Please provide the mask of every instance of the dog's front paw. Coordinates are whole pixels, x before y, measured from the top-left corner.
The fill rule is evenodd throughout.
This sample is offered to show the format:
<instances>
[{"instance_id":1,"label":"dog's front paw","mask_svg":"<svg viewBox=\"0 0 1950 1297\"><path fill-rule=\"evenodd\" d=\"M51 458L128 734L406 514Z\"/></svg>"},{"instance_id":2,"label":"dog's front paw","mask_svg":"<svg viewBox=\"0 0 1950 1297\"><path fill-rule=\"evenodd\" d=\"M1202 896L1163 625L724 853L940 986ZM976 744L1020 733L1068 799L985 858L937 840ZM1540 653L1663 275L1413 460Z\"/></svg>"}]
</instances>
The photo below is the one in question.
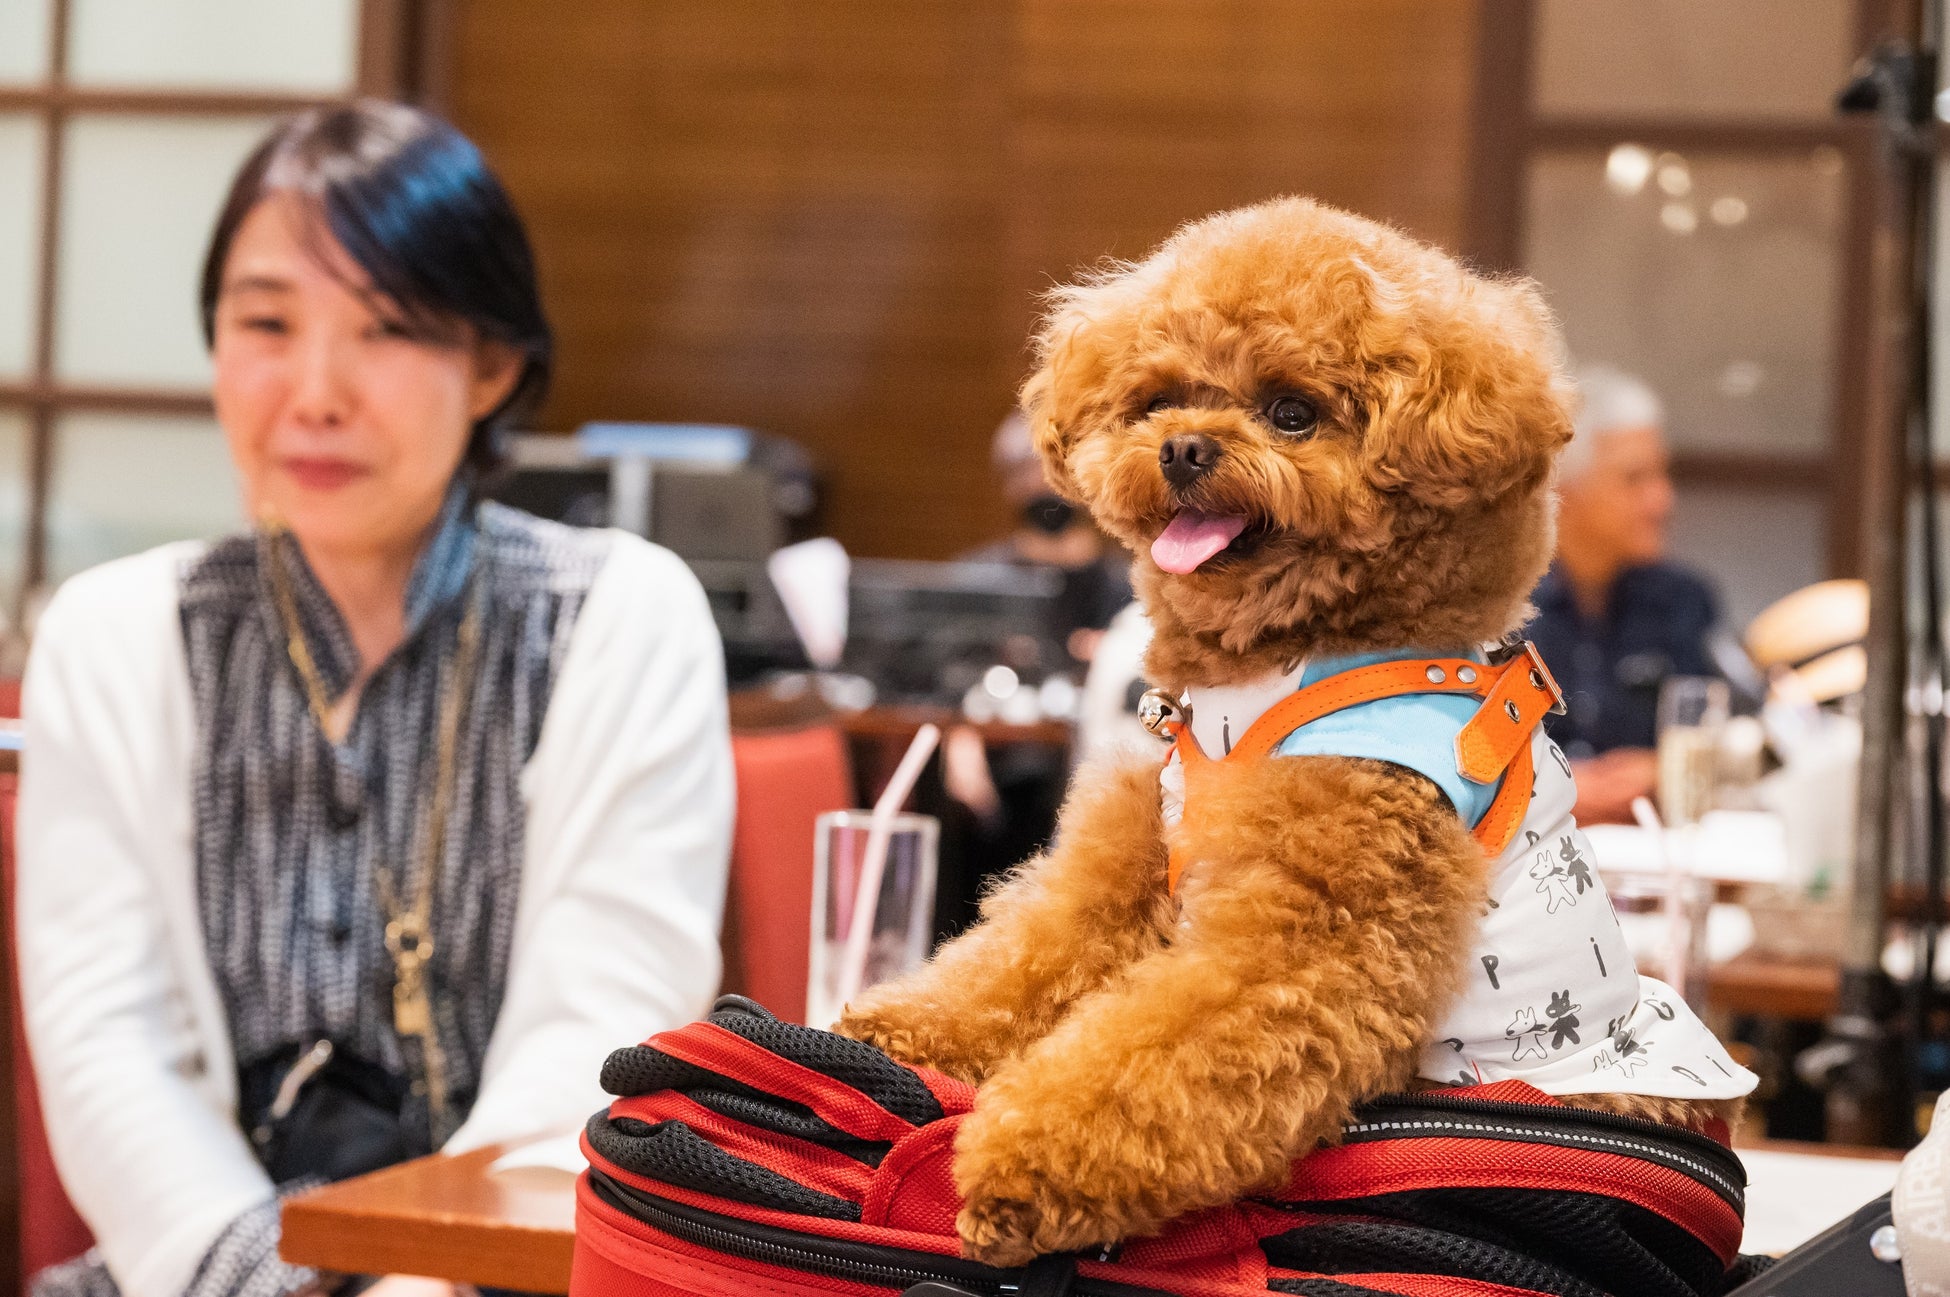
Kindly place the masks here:
<instances>
[{"instance_id":1,"label":"dog's front paw","mask_svg":"<svg viewBox=\"0 0 1950 1297\"><path fill-rule=\"evenodd\" d=\"M957 1217L956 1227L963 1243L963 1256L997 1267L1010 1268L1025 1265L1045 1250L1035 1241L1042 1212L1033 1202L1008 1199L969 1200Z\"/></svg>"},{"instance_id":2,"label":"dog's front paw","mask_svg":"<svg viewBox=\"0 0 1950 1297\"><path fill-rule=\"evenodd\" d=\"M924 1067L973 1083L980 1081L984 1069L970 1057L966 1042L957 1041L941 1027L939 1016L932 1022L899 1005L870 1002L858 1007L849 1005L831 1031L877 1047L892 1058L909 1066Z\"/></svg>"},{"instance_id":3,"label":"dog's front paw","mask_svg":"<svg viewBox=\"0 0 1950 1297\"><path fill-rule=\"evenodd\" d=\"M968 1197L955 1222L965 1256L999 1268L1022 1266L1042 1254L1097 1248L1113 1238L1118 1231L1095 1206L1070 1197L1045 1184L1031 1184L993 1196L979 1191Z\"/></svg>"},{"instance_id":4,"label":"dog's front paw","mask_svg":"<svg viewBox=\"0 0 1950 1297\"><path fill-rule=\"evenodd\" d=\"M965 1201L956 1223L965 1256L998 1267L1022 1266L1038 1255L1097 1247L1122 1237L1128 1224L1119 1213L1075 1186L1059 1182L1024 1155L1019 1142L991 1140L989 1126L978 1115L965 1124L956 1148L955 1179Z\"/></svg>"},{"instance_id":5,"label":"dog's front paw","mask_svg":"<svg viewBox=\"0 0 1950 1297\"><path fill-rule=\"evenodd\" d=\"M922 1055L922 1046L911 1029L884 1014L849 1007L833 1026L833 1032L871 1045L892 1059L920 1067L929 1065Z\"/></svg>"}]
</instances>

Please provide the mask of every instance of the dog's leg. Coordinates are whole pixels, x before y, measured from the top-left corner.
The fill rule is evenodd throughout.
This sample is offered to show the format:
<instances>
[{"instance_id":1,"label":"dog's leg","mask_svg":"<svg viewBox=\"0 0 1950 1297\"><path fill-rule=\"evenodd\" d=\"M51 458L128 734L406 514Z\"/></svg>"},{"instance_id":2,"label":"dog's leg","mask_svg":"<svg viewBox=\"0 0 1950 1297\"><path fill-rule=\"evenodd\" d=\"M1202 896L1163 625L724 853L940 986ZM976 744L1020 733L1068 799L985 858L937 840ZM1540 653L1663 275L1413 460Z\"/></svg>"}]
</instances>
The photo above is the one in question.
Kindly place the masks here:
<instances>
[{"instance_id":1,"label":"dog's leg","mask_svg":"<svg viewBox=\"0 0 1950 1297\"><path fill-rule=\"evenodd\" d=\"M1453 990L1484 900L1485 856L1432 785L1395 767L1337 758L1292 758L1260 762L1199 805L1197 827L1188 826L1184 922L1165 947L1075 1006L1054 1031L990 1077L958 1136L955 1178L967 1202L957 1224L968 1254L997 1265L1020 1264L1035 1254L1098 1245L1152 1232L1175 1216L1279 1185L1292 1158L1335 1136L1355 1102L1407 1082L1426 1037Z\"/></svg>"},{"instance_id":2,"label":"dog's leg","mask_svg":"<svg viewBox=\"0 0 1950 1297\"><path fill-rule=\"evenodd\" d=\"M870 990L851 1005L834 1030L877 1045L899 1059L978 1081L998 1062L1044 1035L1073 1001L1102 984L1112 972L1158 946L1168 914L1157 758L1130 757L1113 766L1088 768L1076 776L1050 851L1024 865L983 901L981 922L937 952L931 962L910 975Z\"/></svg>"}]
</instances>

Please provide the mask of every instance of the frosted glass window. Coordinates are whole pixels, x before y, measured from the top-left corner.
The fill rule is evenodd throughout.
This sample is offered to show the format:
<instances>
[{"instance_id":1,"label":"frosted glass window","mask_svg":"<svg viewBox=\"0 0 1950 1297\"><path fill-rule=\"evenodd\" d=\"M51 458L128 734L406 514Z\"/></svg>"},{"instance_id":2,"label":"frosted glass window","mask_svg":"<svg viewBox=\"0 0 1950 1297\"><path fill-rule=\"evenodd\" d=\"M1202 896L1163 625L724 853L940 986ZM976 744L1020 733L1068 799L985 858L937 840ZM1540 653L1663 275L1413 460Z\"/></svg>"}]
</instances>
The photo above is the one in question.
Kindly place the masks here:
<instances>
[{"instance_id":1,"label":"frosted glass window","mask_svg":"<svg viewBox=\"0 0 1950 1297\"><path fill-rule=\"evenodd\" d=\"M304 94L334 95L354 88L358 39L358 3L353 0L72 0L69 76L76 85L184 89L257 90Z\"/></svg>"},{"instance_id":2,"label":"frosted glass window","mask_svg":"<svg viewBox=\"0 0 1950 1297\"><path fill-rule=\"evenodd\" d=\"M37 84L45 81L50 47L50 22L53 0L0 0L0 84Z\"/></svg>"},{"instance_id":3,"label":"frosted glass window","mask_svg":"<svg viewBox=\"0 0 1950 1297\"><path fill-rule=\"evenodd\" d=\"M1698 485L1680 486L1671 531L1671 557L1705 575L1720 596L1724 626L1739 635L1755 615L1779 597L1827 576L1827 497L1819 491L1748 491Z\"/></svg>"},{"instance_id":4,"label":"frosted glass window","mask_svg":"<svg viewBox=\"0 0 1950 1297\"><path fill-rule=\"evenodd\" d=\"M0 407L0 625L7 624L16 608L25 568L25 544L29 494L27 472L30 433L28 419L22 411Z\"/></svg>"},{"instance_id":5,"label":"frosted glass window","mask_svg":"<svg viewBox=\"0 0 1950 1297\"><path fill-rule=\"evenodd\" d=\"M23 114L0 113L0 381L24 379L33 365L33 331L38 279L41 197L41 175L44 129L38 118ZM10 0L0 0L1 10Z\"/></svg>"},{"instance_id":6,"label":"frosted glass window","mask_svg":"<svg viewBox=\"0 0 1950 1297\"><path fill-rule=\"evenodd\" d=\"M208 363L200 333L196 300L201 263L220 203L241 161L269 129L270 118L77 116L68 127L60 237L55 369L61 380L78 383L200 389L208 383Z\"/></svg>"},{"instance_id":7,"label":"frosted glass window","mask_svg":"<svg viewBox=\"0 0 1950 1297\"><path fill-rule=\"evenodd\" d=\"M1681 451L1775 452L1806 457L1826 451L1835 414L1833 390L1843 233L1843 163L1831 149L1786 158L1663 154L1624 141L1608 152L1544 154L1531 163L1526 230L1526 265L1562 319L1574 358L1615 364L1646 379L1667 401L1672 442Z\"/></svg>"},{"instance_id":8,"label":"frosted glass window","mask_svg":"<svg viewBox=\"0 0 1950 1297\"><path fill-rule=\"evenodd\" d=\"M47 519L49 577L57 581L96 564L173 540L212 537L244 529L246 523L239 490L221 432L213 420L206 418L73 412L56 420Z\"/></svg>"},{"instance_id":9,"label":"frosted glass window","mask_svg":"<svg viewBox=\"0 0 1950 1297\"><path fill-rule=\"evenodd\" d=\"M1840 0L1541 0L1536 11L1535 107L1544 115L1627 115L1828 120L1855 55L1855 5Z\"/></svg>"}]
</instances>

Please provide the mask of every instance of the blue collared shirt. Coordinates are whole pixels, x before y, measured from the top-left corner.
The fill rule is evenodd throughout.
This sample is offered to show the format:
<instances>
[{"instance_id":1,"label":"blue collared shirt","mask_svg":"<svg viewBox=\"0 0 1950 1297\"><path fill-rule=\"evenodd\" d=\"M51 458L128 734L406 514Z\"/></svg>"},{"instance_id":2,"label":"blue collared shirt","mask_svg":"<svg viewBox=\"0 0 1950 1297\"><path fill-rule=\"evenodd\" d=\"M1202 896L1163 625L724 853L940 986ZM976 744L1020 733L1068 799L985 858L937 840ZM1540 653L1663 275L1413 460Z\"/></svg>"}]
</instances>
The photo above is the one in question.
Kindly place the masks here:
<instances>
[{"instance_id":1,"label":"blue collared shirt","mask_svg":"<svg viewBox=\"0 0 1950 1297\"><path fill-rule=\"evenodd\" d=\"M1566 696L1568 714L1546 718L1547 731L1572 758L1586 757L1614 748L1655 746L1658 688L1667 677L1678 675L1717 675L1706 642L1719 617L1718 601L1704 580L1682 567L1661 563L1626 569L1614 581L1603 617L1589 620L1580 609L1568 581L1554 568L1532 594L1539 614L1526 629Z\"/></svg>"}]
</instances>

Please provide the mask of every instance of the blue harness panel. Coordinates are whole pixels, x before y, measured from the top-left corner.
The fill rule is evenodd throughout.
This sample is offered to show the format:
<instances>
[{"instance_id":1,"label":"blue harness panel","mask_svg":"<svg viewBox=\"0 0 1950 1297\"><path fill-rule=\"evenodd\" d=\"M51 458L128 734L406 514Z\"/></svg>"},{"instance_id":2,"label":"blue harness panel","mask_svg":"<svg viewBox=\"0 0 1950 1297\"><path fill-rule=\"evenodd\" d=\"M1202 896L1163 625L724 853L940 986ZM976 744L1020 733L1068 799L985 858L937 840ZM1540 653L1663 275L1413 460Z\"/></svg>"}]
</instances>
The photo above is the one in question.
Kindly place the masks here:
<instances>
[{"instance_id":1,"label":"blue harness panel","mask_svg":"<svg viewBox=\"0 0 1950 1297\"><path fill-rule=\"evenodd\" d=\"M1468 828L1473 830L1492 804L1501 782L1480 785L1463 777L1456 766L1455 738L1481 706L1480 700L1470 695L1430 693L1405 695L1357 704L1319 718L1288 735L1273 751L1280 756L1343 756L1384 761L1410 769L1436 783ZM1389 661L1429 657L1469 657L1481 661L1481 654L1404 650L1353 655L1310 662L1299 681L1301 689L1345 671Z\"/></svg>"}]
</instances>

